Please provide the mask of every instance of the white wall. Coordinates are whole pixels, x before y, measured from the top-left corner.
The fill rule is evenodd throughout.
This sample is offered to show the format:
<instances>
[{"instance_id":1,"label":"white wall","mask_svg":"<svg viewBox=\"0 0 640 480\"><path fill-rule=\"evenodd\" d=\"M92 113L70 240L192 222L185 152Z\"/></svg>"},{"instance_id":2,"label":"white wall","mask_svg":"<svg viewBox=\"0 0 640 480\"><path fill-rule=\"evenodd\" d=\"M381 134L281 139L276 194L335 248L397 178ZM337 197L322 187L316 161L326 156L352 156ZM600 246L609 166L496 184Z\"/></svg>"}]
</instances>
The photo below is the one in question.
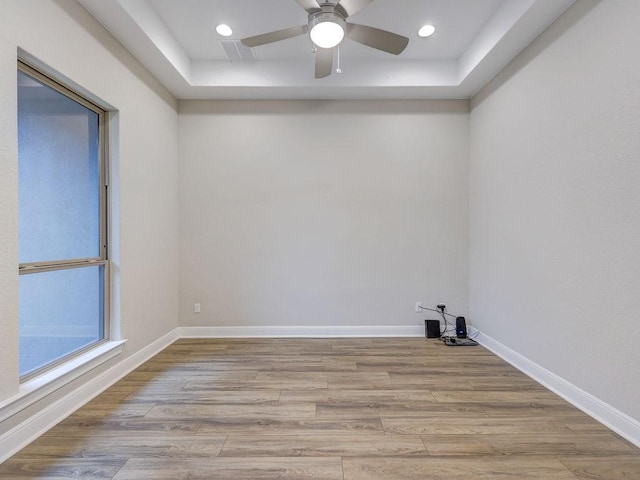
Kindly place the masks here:
<instances>
[{"instance_id":1,"label":"white wall","mask_svg":"<svg viewBox=\"0 0 640 480\"><path fill-rule=\"evenodd\" d=\"M576 4L490 84L472 103L471 124L470 209L470 309L474 323L486 334L635 419L640 419L638 396L638 366L640 362L640 330L636 327L640 305L640 72L640 31L636 22L640 16L640 2L609 0L601 2L585 0Z\"/></svg>"},{"instance_id":2,"label":"white wall","mask_svg":"<svg viewBox=\"0 0 640 480\"><path fill-rule=\"evenodd\" d=\"M15 66L16 57L15 48L3 39L0 29L0 66L0 103L0 333L0 357L1 361L0 374L0 400L18 392L18 353L17 349L18 331L18 282L16 269L18 262L18 230L17 201L18 197L17 148L17 82ZM13 69L2 68L12 63Z\"/></svg>"},{"instance_id":3,"label":"white wall","mask_svg":"<svg viewBox=\"0 0 640 480\"><path fill-rule=\"evenodd\" d=\"M4 0L0 8L0 269L0 402L18 392L17 359L18 340L17 243L17 196L16 61L19 47L119 111L112 125L117 131L112 153L114 175L111 187L114 198L113 251L113 271L119 287L113 294L117 301L113 314L119 322L119 335L129 341L119 362L177 327L178 293L177 105L175 99L117 42L76 2L62 0ZM15 418L0 424L0 433L15 423ZM30 410L30 414L47 405L46 400Z\"/></svg>"},{"instance_id":4,"label":"white wall","mask_svg":"<svg viewBox=\"0 0 640 480\"><path fill-rule=\"evenodd\" d=\"M444 301L452 313L467 314L468 241L468 105L467 101L369 102L292 101L288 102L224 102L182 101L179 108L180 170L180 321L183 326L424 326L423 317L414 313L414 303L421 300L426 305ZM193 314L193 303L201 302L202 314Z\"/></svg>"}]
</instances>

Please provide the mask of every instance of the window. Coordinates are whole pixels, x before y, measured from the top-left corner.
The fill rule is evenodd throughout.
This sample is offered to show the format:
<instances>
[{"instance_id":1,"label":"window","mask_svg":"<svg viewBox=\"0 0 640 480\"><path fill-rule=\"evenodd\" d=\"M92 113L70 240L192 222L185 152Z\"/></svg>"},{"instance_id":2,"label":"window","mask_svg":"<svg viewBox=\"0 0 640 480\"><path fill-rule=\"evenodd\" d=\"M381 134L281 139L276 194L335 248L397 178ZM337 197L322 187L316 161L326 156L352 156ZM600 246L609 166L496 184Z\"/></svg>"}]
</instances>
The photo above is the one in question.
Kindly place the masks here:
<instances>
[{"instance_id":1,"label":"window","mask_svg":"<svg viewBox=\"0 0 640 480\"><path fill-rule=\"evenodd\" d=\"M20 376L24 380L106 340L108 279L106 215L107 178L105 164L105 112L69 89L23 63L18 64L19 277L19 356Z\"/></svg>"}]
</instances>

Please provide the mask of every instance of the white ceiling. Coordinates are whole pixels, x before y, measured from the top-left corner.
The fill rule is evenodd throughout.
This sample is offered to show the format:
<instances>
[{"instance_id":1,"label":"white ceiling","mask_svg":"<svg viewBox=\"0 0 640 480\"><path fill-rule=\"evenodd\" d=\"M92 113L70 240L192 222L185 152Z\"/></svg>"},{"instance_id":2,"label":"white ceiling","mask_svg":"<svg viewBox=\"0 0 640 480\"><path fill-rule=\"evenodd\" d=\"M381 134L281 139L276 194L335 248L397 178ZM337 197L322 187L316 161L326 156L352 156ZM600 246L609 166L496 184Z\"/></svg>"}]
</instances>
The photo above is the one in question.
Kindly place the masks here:
<instances>
[{"instance_id":1,"label":"white ceiling","mask_svg":"<svg viewBox=\"0 0 640 480\"><path fill-rule=\"evenodd\" d=\"M347 39L340 45L340 65L342 73L319 79L314 78L314 55L307 35L253 48L256 61L230 61L219 40L229 40L216 34L215 27L222 22L232 27L234 40L307 23L307 13L293 0L78 0L96 18L178 98L239 99L399 99L470 98L557 18L574 0L376 0L350 17L348 21L388 30L410 38L408 48L398 56L378 51ZM416 32L424 24L433 24L437 31L431 38L420 38Z\"/></svg>"}]
</instances>

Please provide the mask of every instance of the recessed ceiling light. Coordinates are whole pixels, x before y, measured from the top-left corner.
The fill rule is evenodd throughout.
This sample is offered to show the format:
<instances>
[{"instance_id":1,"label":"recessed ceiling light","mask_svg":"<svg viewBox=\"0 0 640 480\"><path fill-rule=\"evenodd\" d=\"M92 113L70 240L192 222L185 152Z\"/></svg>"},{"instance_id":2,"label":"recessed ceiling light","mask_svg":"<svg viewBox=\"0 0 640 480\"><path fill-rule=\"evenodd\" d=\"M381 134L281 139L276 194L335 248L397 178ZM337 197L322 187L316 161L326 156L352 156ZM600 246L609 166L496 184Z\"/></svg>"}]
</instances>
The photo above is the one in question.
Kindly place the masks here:
<instances>
[{"instance_id":1,"label":"recessed ceiling light","mask_svg":"<svg viewBox=\"0 0 640 480\"><path fill-rule=\"evenodd\" d=\"M418 34L421 37L428 37L432 35L435 31L435 27L432 25L425 25L419 29Z\"/></svg>"},{"instance_id":2,"label":"recessed ceiling light","mask_svg":"<svg viewBox=\"0 0 640 480\"><path fill-rule=\"evenodd\" d=\"M231 36L233 32L231 28L227 25L225 24L221 24L216 27L216 29L217 33L222 36L226 37Z\"/></svg>"}]
</instances>

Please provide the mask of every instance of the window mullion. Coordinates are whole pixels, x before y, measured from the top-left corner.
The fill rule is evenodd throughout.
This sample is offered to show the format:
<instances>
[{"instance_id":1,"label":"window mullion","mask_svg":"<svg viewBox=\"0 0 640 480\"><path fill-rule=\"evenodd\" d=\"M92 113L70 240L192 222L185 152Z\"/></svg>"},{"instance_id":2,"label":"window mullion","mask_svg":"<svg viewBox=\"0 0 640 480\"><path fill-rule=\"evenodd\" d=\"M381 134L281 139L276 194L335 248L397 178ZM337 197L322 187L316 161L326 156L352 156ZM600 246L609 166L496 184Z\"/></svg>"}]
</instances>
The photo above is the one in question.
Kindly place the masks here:
<instances>
[{"instance_id":1,"label":"window mullion","mask_svg":"<svg viewBox=\"0 0 640 480\"><path fill-rule=\"evenodd\" d=\"M49 262L37 263L21 264L19 267L19 274L25 274L49 271L73 268L80 268L90 266L103 265L107 264L107 260L96 257L96 258L72 260L68 260L57 262Z\"/></svg>"}]
</instances>

